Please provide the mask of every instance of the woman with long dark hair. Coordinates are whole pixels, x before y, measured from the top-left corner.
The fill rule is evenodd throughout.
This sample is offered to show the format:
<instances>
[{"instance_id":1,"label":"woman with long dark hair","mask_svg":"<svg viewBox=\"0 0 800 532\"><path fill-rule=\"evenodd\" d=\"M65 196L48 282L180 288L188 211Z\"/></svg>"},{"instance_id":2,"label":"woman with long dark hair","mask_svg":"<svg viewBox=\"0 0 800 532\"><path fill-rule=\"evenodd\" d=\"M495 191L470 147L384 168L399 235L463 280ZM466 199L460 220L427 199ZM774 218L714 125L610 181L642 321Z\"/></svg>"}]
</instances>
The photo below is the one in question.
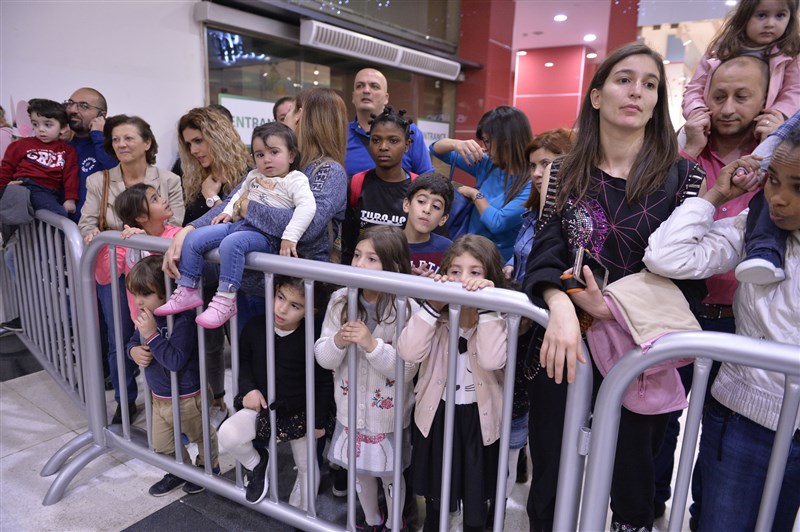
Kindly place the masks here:
<instances>
[{"instance_id":1,"label":"woman with long dark hair","mask_svg":"<svg viewBox=\"0 0 800 532\"><path fill-rule=\"evenodd\" d=\"M650 234L668 217L695 178L696 168L678 158L677 142L668 112L666 80L661 56L643 44L629 44L612 53L598 68L581 107L574 146L563 161L556 177L558 184L555 207L537 234L527 265L525 290L534 303L549 308L550 318L539 351L531 353L537 373L529 387L531 405L529 430L533 467L533 480L528 502L531 530L552 530L567 385L574 380L576 362L584 362L581 349L582 324L614 319L601 290L586 266L581 271L585 279L585 289L567 294L560 277L573 266L577 252L590 251L608 271L609 283L644 269L642 259ZM612 530L650 530L654 520L654 488L653 457L661 443L667 419L666 412L642 415L623 406L611 494ZM595 369L595 386L602 382L602 375ZM608 353L592 352L594 358Z\"/></svg>"},{"instance_id":2,"label":"woman with long dark hair","mask_svg":"<svg viewBox=\"0 0 800 532\"><path fill-rule=\"evenodd\" d=\"M504 260L508 260L513 254L513 245L522 221L521 216L525 210L523 204L529 196L531 187L529 163L525 155L525 149L532 138L531 126L527 118L519 109L508 106L499 106L483 115L476 130L477 140L441 139L430 146L431 154L450 165L454 165L477 178L475 187L458 186L457 191L475 205L466 232L482 235L495 242ZM451 234L452 239L460 235Z\"/></svg>"}]
</instances>

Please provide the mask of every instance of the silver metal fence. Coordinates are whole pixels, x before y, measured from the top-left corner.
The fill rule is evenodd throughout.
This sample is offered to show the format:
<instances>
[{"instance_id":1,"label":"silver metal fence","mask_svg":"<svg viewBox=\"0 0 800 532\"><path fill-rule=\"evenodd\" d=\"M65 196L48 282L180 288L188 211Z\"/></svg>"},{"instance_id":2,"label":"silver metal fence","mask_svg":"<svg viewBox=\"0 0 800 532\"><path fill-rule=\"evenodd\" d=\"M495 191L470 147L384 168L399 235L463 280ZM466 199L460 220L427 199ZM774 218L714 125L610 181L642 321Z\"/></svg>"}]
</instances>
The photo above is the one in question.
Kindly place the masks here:
<instances>
[{"instance_id":1,"label":"silver metal fence","mask_svg":"<svg viewBox=\"0 0 800 532\"><path fill-rule=\"evenodd\" d=\"M131 425L124 407L122 425L108 426L103 382L94 269L97 256L103 245L112 246L109 256L115 257L113 245L164 253L169 241L155 237L139 236L123 241L117 232L105 232L95 238L83 253L79 273L80 313L86 323L81 335L89 429L55 460L61 466L71 454L90 444L63 467L45 497L44 505L58 502L74 476L93 459L112 450L118 450L293 526L311 530L338 530L341 526L320 519L315 510L314 467L308 467L308 509L304 512L277 500L277 462L271 459L269 470L270 496L256 505L246 503L241 466L237 464L235 483L211 473L211 460L206 460L204 471L183 462L179 451L174 458L153 452L149 434ZM350 320L355 318L358 289L368 289L397 295L398 310L410 298L433 299L450 303L450 320L458 320L462 305L507 313L509 337L503 395L504 399L496 500L505 499L518 324L521 316L546 326L546 311L536 307L521 293L497 289L468 292L453 283L436 283L431 280L408 275L370 271L334 264L255 253L247 257L246 268L263 272L265 284L268 377L269 405L274 402L274 349L273 322L271 318L273 275L280 274L304 279L306 297L313 299L314 283L319 281L348 287ZM565 447L562 458L556 526L561 529L574 527L577 520L577 505L583 473L583 442L591 395L591 366L579 365L575 383L570 386L564 435ZM442 500L448 500L452 462L448 441L452 441L453 415L453 387L448 387L447 415ZM205 455L209 457L209 422L204 336L199 328L198 339L202 396ZM307 326L306 358L307 364L307 419L314 419L313 352L313 329ZM356 503L355 468L348 469L348 493L347 530L355 530ZM458 339L450 339L448 379L455 380ZM351 387L357 384L355 346L348 351ZM494 530L503 530L505 504L498 503L495 510ZM402 501L395 497L392 528L401 527ZM397 394L402 397L404 362L398 357L396 379ZM232 369L235 376L239 368L237 336L232 335ZM120 315L120 295L117 283L111 283L115 317ZM309 460L314 454L313 423L307 423ZM351 393L349 406L351 423L357 419L355 397ZM356 438L349 438L349 463L354 465ZM441 504L440 526L447 527L448 505ZM121 357L126 356L122 339L118 339L118 367L123 368ZM396 416L395 437L401 438L403 415ZM397 335L402 331L406 314L398 311ZM181 426L177 402L173 400L174 425ZM270 455L276 457L275 429L268 447ZM172 398L178 398L177 380L173 372ZM312 305L306 305L307 324L313 322ZM150 426L152 412L146 399L146 426ZM400 454L402 447L397 440L395 464L402 463ZM205 257L212 262L219 262L218 252L214 251ZM400 482L401 468L395 468L394 483ZM179 431L176 431L176 451L180 448ZM112 260L112 279L117 273ZM270 417L274 427L275 413L271 412ZM231 326L236 329L236 316Z\"/></svg>"},{"instance_id":2,"label":"silver metal fence","mask_svg":"<svg viewBox=\"0 0 800 532\"><path fill-rule=\"evenodd\" d=\"M17 232L18 242L11 247L9 260L14 264L15 272L9 272L4 287L13 290L18 307L23 330L16 335L79 409L85 409L85 388L83 379L81 355L78 346L80 322L77 311L77 300L76 283L83 245L77 226L68 219L44 210L38 210L32 224L20 227Z\"/></svg>"},{"instance_id":3,"label":"silver metal fence","mask_svg":"<svg viewBox=\"0 0 800 532\"><path fill-rule=\"evenodd\" d=\"M580 530L602 530L606 522L622 400L628 385L647 368L670 359L685 358L687 353L704 353L706 357L696 359L691 397L684 429L684 435L672 509L669 522L669 531L680 531L685 510L706 389L712 359L778 372L786 376L784 398L764 490L762 496L756 530L771 530L800 401L800 347L724 333L706 332L691 332L668 335L657 342L645 355L639 350L632 350L612 368L601 385L595 406L590 451L581 509Z\"/></svg>"}]
</instances>

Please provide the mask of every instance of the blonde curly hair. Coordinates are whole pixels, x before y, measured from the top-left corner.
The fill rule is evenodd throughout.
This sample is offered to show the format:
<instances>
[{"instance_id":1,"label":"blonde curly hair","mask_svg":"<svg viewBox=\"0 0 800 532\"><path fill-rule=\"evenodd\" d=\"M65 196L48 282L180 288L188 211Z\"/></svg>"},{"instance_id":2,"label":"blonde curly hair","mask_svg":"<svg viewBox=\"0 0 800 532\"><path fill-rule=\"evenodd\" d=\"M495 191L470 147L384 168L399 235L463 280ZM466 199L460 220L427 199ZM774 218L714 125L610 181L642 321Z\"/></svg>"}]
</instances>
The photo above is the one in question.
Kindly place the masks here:
<instances>
[{"instance_id":1,"label":"blonde curly hair","mask_svg":"<svg viewBox=\"0 0 800 532\"><path fill-rule=\"evenodd\" d=\"M181 117L178 124L179 153L184 174L183 183L187 203L193 201L200 193L201 185L205 178L213 174L222 184L224 189L232 190L247 173L247 168L253 166L251 155L235 129L230 119L219 111L210 107L193 108ZM183 138L183 133L188 128L199 130L208 144L213 162L209 168L203 168L195 157L191 155L189 147Z\"/></svg>"}]
</instances>

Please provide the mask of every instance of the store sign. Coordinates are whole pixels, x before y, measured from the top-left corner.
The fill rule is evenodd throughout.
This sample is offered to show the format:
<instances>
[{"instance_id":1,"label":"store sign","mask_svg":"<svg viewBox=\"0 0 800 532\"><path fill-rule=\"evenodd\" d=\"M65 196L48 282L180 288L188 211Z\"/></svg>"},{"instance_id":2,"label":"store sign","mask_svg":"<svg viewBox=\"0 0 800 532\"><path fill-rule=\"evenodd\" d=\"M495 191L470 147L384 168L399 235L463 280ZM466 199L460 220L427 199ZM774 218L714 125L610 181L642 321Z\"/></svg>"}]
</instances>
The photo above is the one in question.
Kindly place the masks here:
<instances>
[{"instance_id":1,"label":"store sign","mask_svg":"<svg viewBox=\"0 0 800 532\"><path fill-rule=\"evenodd\" d=\"M252 139L252 135L253 131L256 127L265 123L274 121L273 112L274 102L246 97L227 94L218 94L218 103L228 109L231 113L233 117L233 124L245 144L249 147Z\"/></svg>"},{"instance_id":2,"label":"store sign","mask_svg":"<svg viewBox=\"0 0 800 532\"><path fill-rule=\"evenodd\" d=\"M425 146L429 148L431 144L440 139L449 137L450 126L448 122L440 122L420 119L416 121L417 127L423 134Z\"/></svg>"}]
</instances>

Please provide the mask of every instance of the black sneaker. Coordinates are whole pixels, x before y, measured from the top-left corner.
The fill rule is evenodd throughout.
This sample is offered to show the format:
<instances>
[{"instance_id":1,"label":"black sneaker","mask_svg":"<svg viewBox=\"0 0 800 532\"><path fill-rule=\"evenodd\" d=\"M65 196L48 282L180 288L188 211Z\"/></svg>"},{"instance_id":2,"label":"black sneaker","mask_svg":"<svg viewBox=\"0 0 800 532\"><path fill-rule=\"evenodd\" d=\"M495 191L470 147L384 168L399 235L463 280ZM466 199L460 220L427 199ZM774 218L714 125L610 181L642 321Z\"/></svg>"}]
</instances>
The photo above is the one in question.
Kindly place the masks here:
<instances>
[{"instance_id":1,"label":"black sneaker","mask_svg":"<svg viewBox=\"0 0 800 532\"><path fill-rule=\"evenodd\" d=\"M23 330L21 325L21 321L19 317L13 319L0 324L0 328L7 329L5 330L16 332L20 332Z\"/></svg>"},{"instance_id":2,"label":"black sneaker","mask_svg":"<svg viewBox=\"0 0 800 532\"><path fill-rule=\"evenodd\" d=\"M183 487L183 491L188 494L196 494L205 491L205 487L196 484L190 481L186 481ZM212 474L217 475L221 474L219 466L212 468ZM196 466L201 469L205 469L203 465Z\"/></svg>"},{"instance_id":3,"label":"black sneaker","mask_svg":"<svg viewBox=\"0 0 800 532\"><path fill-rule=\"evenodd\" d=\"M346 469L341 468L333 471L334 479L332 490L332 494L337 497L347 497L348 479L348 474Z\"/></svg>"},{"instance_id":4,"label":"black sneaker","mask_svg":"<svg viewBox=\"0 0 800 532\"><path fill-rule=\"evenodd\" d=\"M136 417L138 410L135 401L128 401L129 422L133 423ZM122 414L121 405L122 404L118 403L117 408L113 417L112 418L111 424L122 424Z\"/></svg>"},{"instance_id":5,"label":"black sneaker","mask_svg":"<svg viewBox=\"0 0 800 532\"><path fill-rule=\"evenodd\" d=\"M183 491L187 494L196 494L205 491L205 487L195 484L190 481L186 481L183 486Z\"/></svg>"},{"instance_id":6,"label":"black sneaker","mask_svg":"<svg viewBox=\"0 0 800 532\"><path fill-rule=\"evenodd\" d=\"M260 461L249 475L249 481L246 490L246 500L252 504L256 504L265 498L268 490L269 484L267 477L267 473L269 461L269 454L266 449L256 448L260 457Z\"/></svg>"},{"instance_id":7,"label":"black sneaker","mask_svg":"<svg viewBox=\"0 0 800 532\"><path fill-rule=\"evenodd\" d=\"M517 465L516 479L516 483L521 484L525 484L528 480L528 467L527 446L523 446L520 450Z\"/></svg>"},{"instance_id":8,"label":"black sneaker","mask_svg":"<svg viewBox=\"0 0 800 532\"><path fill-rule=\"evenodd\" d=\"M184 480L168 472L160 481L150 487L149 494L156 497L164 496L180 487L186 483Z\"/></svg>"}]
</instances>

